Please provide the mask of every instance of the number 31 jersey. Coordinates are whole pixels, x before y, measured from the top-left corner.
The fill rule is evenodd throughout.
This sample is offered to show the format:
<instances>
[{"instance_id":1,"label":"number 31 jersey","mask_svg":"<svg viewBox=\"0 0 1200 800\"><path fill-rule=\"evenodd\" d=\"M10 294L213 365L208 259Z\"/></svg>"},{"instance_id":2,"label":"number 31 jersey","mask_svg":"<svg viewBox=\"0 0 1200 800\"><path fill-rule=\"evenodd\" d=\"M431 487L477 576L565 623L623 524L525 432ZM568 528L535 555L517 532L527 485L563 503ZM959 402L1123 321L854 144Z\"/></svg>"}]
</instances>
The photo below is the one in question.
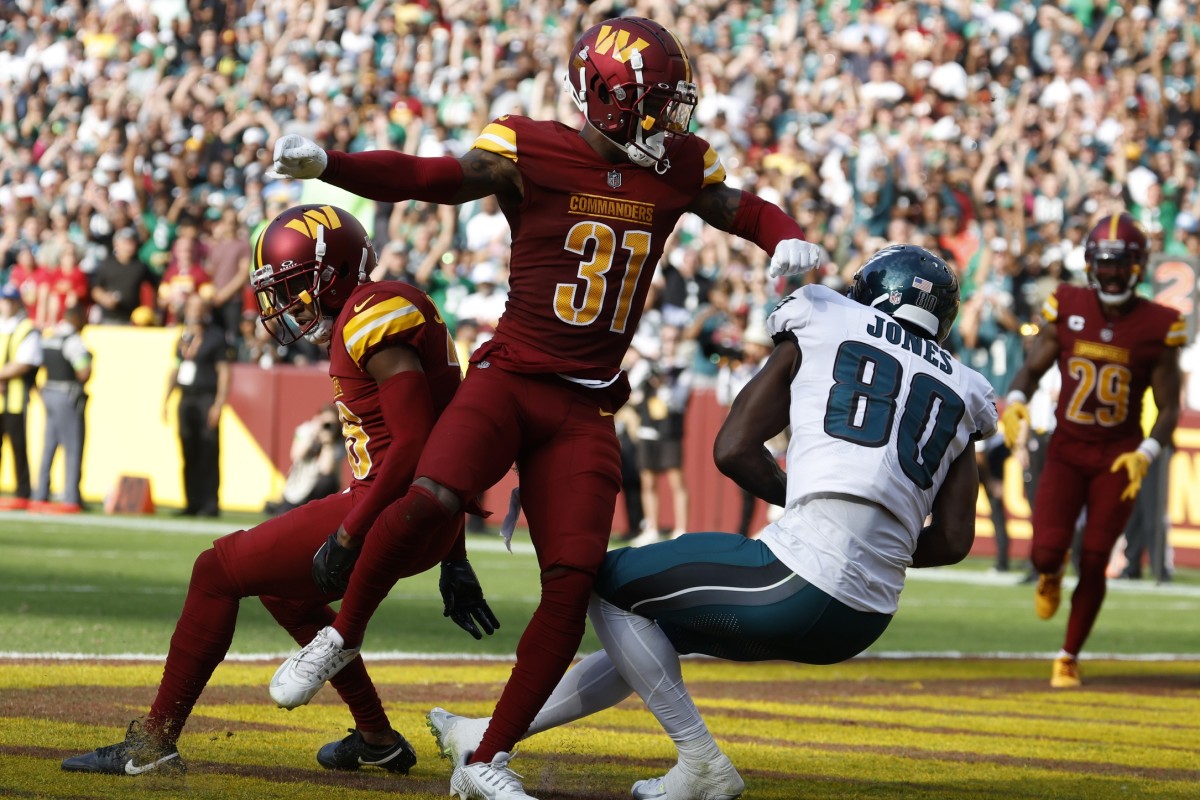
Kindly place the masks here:
<instances>
[{"instance_id":1,"label":"number 31 jersey","mask_svg":"<svg viewBox=\"0 0 1200 800\"><path fill-rule=\"evenodd\" d=\"M807 285L785 298L767 320L773 338L790 337L800 346L801 364L791 386L791 438L787 452L788 510L814 495L831 494L861 498L889 510L902 524L912 541L906 543L908 562L933 501L953 461L977 438L987 438L996 432L997 416L993 389L982 375L962 364L932 340L913 335L891 317L819 285Z\"/></svg>"},{"instance_id":2,"label":"number 31 jersey","mask_svg":"<svg viewBox=\"0 0 1200 800\"><path fill-rule=\"evenodd\" d=\"M689 136L669 151L670 167L664 174L626 162L612 163L601 158L573 127L515 115L498 118L483 130L472 146L512 160L521 174L523 197L519 207L504 209L512 230L510 286L506 307L495 336L474 354L472 362L487 361L522 373L559 373L598 389L613 383L639 321L651 279L665 243L679 219L704 187L725 181L725 171L715 151L699 137Z\"/></svg>"}]
</instances>

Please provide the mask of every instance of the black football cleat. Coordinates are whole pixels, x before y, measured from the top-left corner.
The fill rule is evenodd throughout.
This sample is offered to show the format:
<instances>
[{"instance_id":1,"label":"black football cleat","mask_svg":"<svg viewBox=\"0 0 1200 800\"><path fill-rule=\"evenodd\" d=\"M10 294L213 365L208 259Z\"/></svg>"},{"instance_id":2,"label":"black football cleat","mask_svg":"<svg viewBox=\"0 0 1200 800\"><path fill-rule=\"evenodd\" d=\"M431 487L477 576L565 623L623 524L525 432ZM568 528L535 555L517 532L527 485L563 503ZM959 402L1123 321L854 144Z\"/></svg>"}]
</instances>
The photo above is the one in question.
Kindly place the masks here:
<instances>
[{"instance_id":1,"label":"black football cleat","mask_svg":"<svg viewBox=\"0 0 1200 800\"><path fill-rule=\"evenodd\" d=\"M326 769L349 770L357 770L361 766L371 766L406 775L417 760L415 752L405 738L397 732L393 731L399 739L395 744L383 746L371 745L364 740L361 733L356 729L348 729L350 735L339 741L327 744L321 748L317 754L317 761Z\"/></svg>"},{"instance_id":2,"label":"black football cleat","mask_svg":"<svg viewBox=\"0 0 1200 800\"><path fill-rule=\"evenodd\" d=\"M130 723L124 741L98 749L89 753L65 759L61 764L62 769L68 771L120 775L138 775L148 773L180 775L186 772L186 766L174 746L165 747L155 744L142 728L138 719Z\"/></svg>"}]
</instances>

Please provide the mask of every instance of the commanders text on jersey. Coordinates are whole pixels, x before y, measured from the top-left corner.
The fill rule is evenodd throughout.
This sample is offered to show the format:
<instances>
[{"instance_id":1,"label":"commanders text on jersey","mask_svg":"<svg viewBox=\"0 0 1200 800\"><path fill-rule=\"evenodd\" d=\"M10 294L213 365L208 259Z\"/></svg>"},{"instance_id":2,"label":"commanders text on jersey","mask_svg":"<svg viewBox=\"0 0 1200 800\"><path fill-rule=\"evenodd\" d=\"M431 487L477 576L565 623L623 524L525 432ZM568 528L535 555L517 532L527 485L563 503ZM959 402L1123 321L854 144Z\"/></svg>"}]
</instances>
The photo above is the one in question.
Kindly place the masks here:
<instances>
[{"instance_id":1,"label":"commanders text on jersey","mask_svg":"<svg viewBox=\"0 0 1200 800\"><path fill-rule=\"evenodd\" d=\"M595 195L572 193L569 200L569 213L575 214L608 218L647 224L653 224L654 205L646 203L609 198Z\"/></svg>"}]
</instances>

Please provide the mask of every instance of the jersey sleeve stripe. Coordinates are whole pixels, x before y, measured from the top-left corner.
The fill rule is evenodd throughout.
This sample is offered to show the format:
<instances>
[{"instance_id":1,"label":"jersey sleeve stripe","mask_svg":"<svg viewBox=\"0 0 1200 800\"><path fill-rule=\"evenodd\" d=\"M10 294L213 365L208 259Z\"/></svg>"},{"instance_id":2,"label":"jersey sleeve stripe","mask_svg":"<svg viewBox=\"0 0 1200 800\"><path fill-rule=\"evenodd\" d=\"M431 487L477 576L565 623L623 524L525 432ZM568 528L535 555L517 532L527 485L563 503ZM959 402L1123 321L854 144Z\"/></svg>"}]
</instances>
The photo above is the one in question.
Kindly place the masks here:
<instances>
[{"instance_id":1,"label":"jersey sleeve stripe","mask_svg":"<svg viewBox=\"0 0 1200 800\"><path fill-rule=\"evenodd\" d=\"M1041 309L1042 316L1049 322L1056 322L1058 317L1058 301L1056 296L1050 295L1044 303Z\"/></svg>"},{"instance_id":2,"label":"jersey sleeve stripe","mask_svg":"<svg viewBox=\"0 0 1200 800\"><path fill-rule=\"evenodd\" d=\"M1187 344L1187 321L1181 317L1177 317L1170 326L1165 336L1165 342L1166 346L1173 347L1177 346L1181 347Z\"/></svg>"},{"instance_id":3,"label":"jersey sleeve stripe","mask_svg":"<svg viewBox=\"0 0 1200 800\"><path fill-rule=\"evenodd\" d=\"M725 169L718 155L713 148L709 147L704 156L704 168L702 186L707 186L712 184L724 182L726 179L726 174Z\"/></svg>"},{"instance_id":4,"label":"jersey sleeve stripe","mask_svg":"<svg viewBox=\"0 0 1200 800\"><path fill-rule=\"evenodd\" d=\"M388 336L407 331L424 323L425 319L421 311L415 306L403 298L396 297L377 304L367 311L356 316L347 322L343 332L346 349L352 360L361 367L361 361L368 351Z\"/></svg>"},{"instance_id":5,"label":"jersey sleeve stripe","mask_svg":"<svg viewBox=\"0 0 1200 800\"><path fill-rule=\"evenodd\" d=\"M491 123L479 134L472 147L501 155L516 161L517 155L516 132L512 129L497 123Z\"/></svg>"}]
</instances>

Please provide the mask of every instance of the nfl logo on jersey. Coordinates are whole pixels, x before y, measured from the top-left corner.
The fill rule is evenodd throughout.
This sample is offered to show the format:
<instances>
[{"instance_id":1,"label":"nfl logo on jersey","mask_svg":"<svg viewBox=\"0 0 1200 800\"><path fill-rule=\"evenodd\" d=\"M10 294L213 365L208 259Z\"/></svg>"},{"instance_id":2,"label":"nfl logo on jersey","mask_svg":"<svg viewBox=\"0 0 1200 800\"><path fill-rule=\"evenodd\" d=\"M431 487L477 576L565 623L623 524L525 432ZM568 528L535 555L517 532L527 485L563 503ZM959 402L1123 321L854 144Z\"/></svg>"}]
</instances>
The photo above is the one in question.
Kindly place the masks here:
<instances>
[{"instance_id":1,"label":"nfl logo on jersey","mask_svg":"<svg viewBox=\"0 0 1200 800\"><path fill-rule=\"evenodd\" d=\"M610 188L615 189L619 188L622 184L622 176L620 172L614 169L609 171L607 175L607 183Z\"/></svg>"}]
</instances>

